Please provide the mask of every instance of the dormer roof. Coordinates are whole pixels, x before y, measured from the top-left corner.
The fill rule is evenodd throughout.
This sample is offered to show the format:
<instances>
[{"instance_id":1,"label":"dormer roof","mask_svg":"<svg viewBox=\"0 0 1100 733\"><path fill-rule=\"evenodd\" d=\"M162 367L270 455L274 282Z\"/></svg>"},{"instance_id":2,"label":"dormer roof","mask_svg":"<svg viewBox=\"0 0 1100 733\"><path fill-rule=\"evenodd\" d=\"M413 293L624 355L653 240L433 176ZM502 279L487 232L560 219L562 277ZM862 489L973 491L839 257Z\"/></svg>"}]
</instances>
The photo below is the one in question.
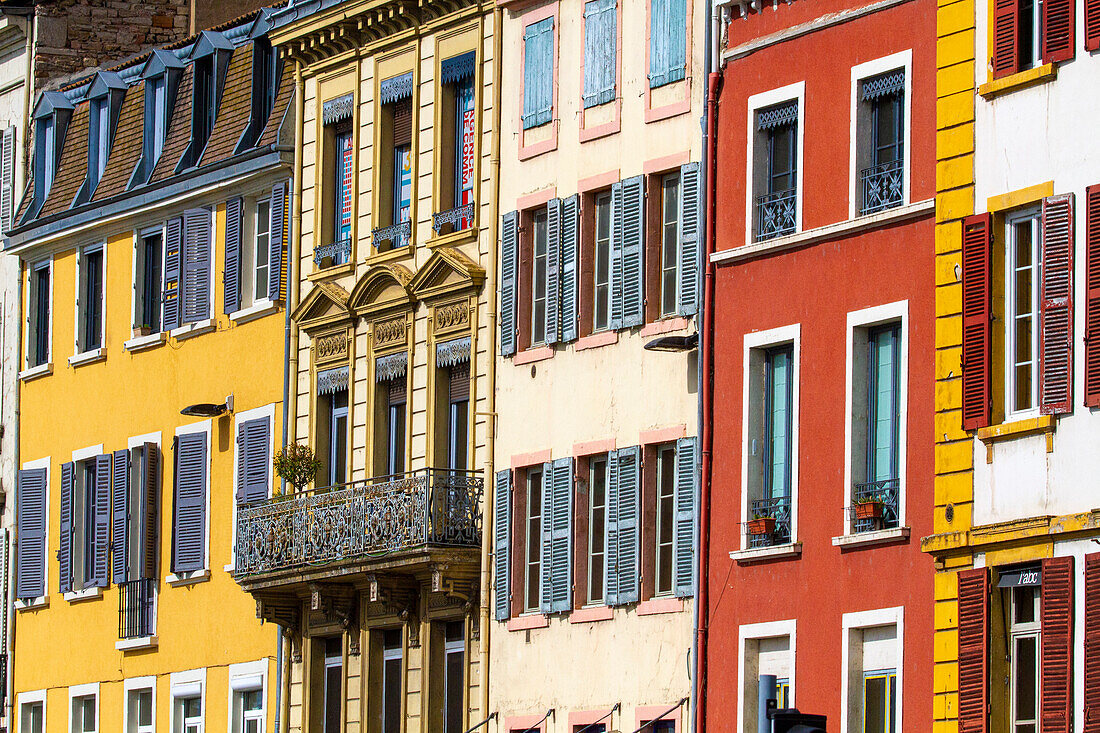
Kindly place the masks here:
<instances>
[{"instance_id":1,"label":"dormer roof","mask_svg":"<svg viewBox=\"0 0 1100 733\"><path fill-rule=\"evenodd\" d=\"M57 111L70 111L74 110L74 105L63 92L57 91L46 91L41 94L35 108L33 115L36 119L50 115Z\"/></svg>"},{"instance_id":2,"label":"dormer roof","mask_svg":"<svg viewBox=\"0 0 1100 733\"><path fill-rule=\"evenodd\" d=\"M145 79L162 75L167 70L182 70L185 65L173 52L162 49L154 49L150 54L141 72L141 77Z\"/></svg>"},{"instance_id":3,"label":"dormer roof","mask_svg":"<svg viewBox=\"0 0 1100 733\"><path fill-rule=\"evenodd\" d=\"M86 97L89 99L94 99L100 97L113 91L125 91L127 86L118 73L107 71L98 71L89 86Z\"/></svg>"},{"instance_id":4,"label":"dormer roof","mask_svg":"<svg viewBox=\"0 0 1100 733\"><path fill-rule=\"evenodd\" d=\"M215 31L201 31L195 41L188 57L190 61L204 57L216 51L222 51L229 52L233 51L234 47L233 43L223 34Z\"/></svg>"}]
</instances>

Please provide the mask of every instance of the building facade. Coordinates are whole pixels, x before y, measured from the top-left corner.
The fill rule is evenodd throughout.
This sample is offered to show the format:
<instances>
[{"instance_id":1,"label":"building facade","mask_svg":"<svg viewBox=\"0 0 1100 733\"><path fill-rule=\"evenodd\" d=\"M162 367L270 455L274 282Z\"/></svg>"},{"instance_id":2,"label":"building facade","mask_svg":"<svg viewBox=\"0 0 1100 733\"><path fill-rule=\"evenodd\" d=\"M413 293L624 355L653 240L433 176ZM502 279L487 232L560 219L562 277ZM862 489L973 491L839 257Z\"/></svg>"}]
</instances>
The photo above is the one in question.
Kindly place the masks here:
<instances>
[{"instance_id":1,"label":"building facade","mask_svg":"<svg viewBox=\"0 0 1100 733\"><path fill-rule=\"evenodd\" d=\"M27 126L34 156L9 234L7 252L19 260L22 324L19 352L19 470L16 485L14 728L19 731L256 731L276 729L278 633L255 619L254 603L233 583L235 518L248 503L268 497L274 483L270 466L282 415L286 216L292 88L265 36L267 14L259 12L39 95Z\"/></svg>"},{"instance_id":2,"label":"building facade","mask_svg":"<svg viewBox=\"0 0 1100 733\"><path fill-rule=\"evenodd\" d=\"M934 5L923 1L867 5L838 1L823 4L796 2L758 11L749 3L731 3L721 38L721 85L717 105L713 272L713 343L712 442L703 448L713 459L708 486L706 679L701 697L709 730L754 732L765 713L760 698L829 718L829 730L876 733L932 728L932 574L918 544L931 527L934 291L932 253L935 129Z\"/></svg>"},{"instance_id":3,"label":"building facade","mask_svg":"<svg viewBox=\"0 0 1100 733\"><path fill-rule=\"evenodd\" d=\"M698 353L696 348L702 181L700 173L706 2L679 0L644 2L563 0L503 3L501 145L500 315L493 518L494 620L491 637L490 709L499 713L496 730L550 733L617 730L678 731L689 729L694 582Z\"/></svg>"},{"instance_id":4,"label":"building facade","mask_svg":"<svg viewBox=\"0 0 1100 733\"><path fill-rule=\"evenodd\" d=\"M936 718L961 731L1092 730L1100 707L1100 561L1095 490L1089 478L1097 468L1092 442L1100 396L1100 355L1094 329L1100 306L1096 300L1098 182L1088 163L1097 143L1068 119L1078 115L1099 70L1093 53L1100 39L1095 1L1045 3L1041 11L1027 3L998 3L995 8L963 0L941 7L938 26L938 192L936 244L937 358L935 533L923 542L936 564Z\"/></svg>"},{"instance_id":5,"label":"building facade","mask_svg":"<svg viewBox=\"0 0 1100 733\"><path fill-rule=\"evenodd\" d=\"M289 297L293 317L289 366L294 388L288 409L290 441L311 448L319 468L298 490L241 514L236 579L257 600L260 615L288 629L289 731L462 732L486 717L483 524L484 477L491 471L496 151L498 132L496 18L492 2L319 2L298 2L273 13L273 35L295 79L299 109L291 237L295 249Z\"/></svg>"}]
</instances>

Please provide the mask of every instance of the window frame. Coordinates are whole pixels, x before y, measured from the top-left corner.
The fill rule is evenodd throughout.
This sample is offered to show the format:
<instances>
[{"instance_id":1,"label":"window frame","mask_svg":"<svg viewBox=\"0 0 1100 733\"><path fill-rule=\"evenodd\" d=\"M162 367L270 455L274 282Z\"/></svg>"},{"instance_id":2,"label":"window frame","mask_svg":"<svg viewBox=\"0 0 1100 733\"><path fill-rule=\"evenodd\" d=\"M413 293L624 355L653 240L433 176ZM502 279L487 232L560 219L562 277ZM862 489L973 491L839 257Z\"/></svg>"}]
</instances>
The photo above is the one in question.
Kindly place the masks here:
<instances>
[{"instance_id":1,"label":"window frame","mask_svg":"<svg viewBox=\"0 0 1100 733\"><path fill-rule=\"evenodd\" d=\"M543 463L523 468L524 489L523 535L523 560L522 589L520 601L520 614L541 614L542 532L543 519L542 514L543 495L545 488L545 473ZM533 490L537 485L538 501L532 501ZM537 559L532 560L533 550L537 550ZM530 594L534 582L534 596L533 601ZM537 475L537 481L532 479Z\"/></svg>"},{"instance_id":2,"label":"window frame","mask_svg":"<svg viewBox=\"0 0 1100 733\"><path fill-rule=\"evenodd\" d=\"M542 206L531 211L529 219L531 228L529 238L532 257L528 268L530 273L531 287L530 314L530 347L546 346L549 335L546 328L546 317L551 295L549 291L549 253L551 245L549 238L549 213L546 207ZM543 252L538 254L540 228L541 228ZM542 278L537 274L540 259L542 263ZM542 311L540 319L537 305L542 302ZM535 338L541 332L541 338Z\"/></svg>"},{"instance_id":3,"label":"window frame","mask_svg":"<svg viewBox=\"0 0 1100 733\"><path fill-rule=\"evenodd\" d=\"M268 703L267 686L268 664L267 660L262 659L257 661L230 664L228 672L229 681L227 686L230 729L233 733L245 733L247 720L259 720L259 733L265 733L266 727ZM261 703L258 715L249 715L249 711L242 709L246 693L260 691Z\"/></svg>"},{"instance_id":4,"label":"window frame","mask_svg":"<svg viewBox=\"0 0 1100 733\"><path fill-rule=\"evenodd\" d=\"M657 319L663 319L679 317L679 305L678 300L681 257L680 224L683 196L683 183L679 168L659 175L657 182L660 195L660 210L657 236L659 244L656 270L658 274L657 283ZM674 200L670 202L669 193L670 184L674 187L675 193ZM671 293L666 293L667 279L671 276ZM670 243L672 261L670 269L668 260L670 256ZM672 205L672 220L669 219L669 209ZM666 302L666 295L671 295L671 302Z\"/></svg>"},{"instance_id":5,"label":"window frame","mask_svg":"<svg viewBox=\"0 0 1100 733\"><path fill-rule=\"evenodd\" d=\"M737 707L738 733L755 733L757 726L756 714L751 716L751 720L745 718L748 706L755 708L757 699L757 686L755 678L750 685L746 684L746 668L750 666L747 661L750 650L755 656L754 662L751 666L756 669L759 665L759 655L758 646L761 641L786 638L788 643L788 681L790 692L789 704L796 707L797 639L796 619L789 619L761 623L743 624L738 627L737 693Z\"/></svg>"},{"instance_id":6,"label":"window frame","mask_svg":"<svg viewBox=\"0 0 1100 733\"><path fill-rule=\"evenodd\" d=\"M655 480L654 525L653 545L650 549L653 556L652 598L675 598L675 548L676 502L677 442L671 442L654 445L654 476ZM668 588L664 589L660 588L662 568L661 561L663 551L668 553ZM671 474L668 483L668 492L664 493L665 461L670 454ZM668 522L669 539L667 543L662 541L662 532ZM664 516L662 501L667 499L669 508L668 517Z\"/></svg>"},{"instance_id":7,"label":"window frame","mask_svg":"<svg viewBox=\"0 0 1100 733\"><path fill-rule=\"evenodd\" d=\"M89 127L88 170L89 198L94 191L107 165L111 143L111 121L112 93L108 91L102 95L89 99Z\"/></svg>"},{"instance_id":8,"label":"window frame","mask_svg":"<svg viewBox=\"0 0 1100 733\"><path fill-rule=\"evenodd\" d=\"M757 148L761 141L757 128L757 114L765 109L787 102L797 102L795 177L795 230L789 236L803 232L805 103L805 81L795 83L750 96L747 101L748 109L745 128L751 133L747 135L746 168L746 180L755 183L746 187L745 214L745 244L751 244L759 241L756 234L756 197L765 193L757 190L755 172L760 152Z\"/></svg>"},{"instance_id":9,"label":"window frame","mask_svg":"<svg viewBox=\"0 0 1100 733\"><path fill-rule=\"evenodd\" d=\"M592 316L590 333L599 333L611 330L612 294L611 254L614 228L613 223L612 194L611 189L605 189L592 193L592 282L591 298ZM606 257L604 277L602 285L600 279L600 250L601 246L600 227L601 206L606 214L606 236L602 239ZM601 286L605 291L605 306L601 315L598 306L598 300ZM603 324L598 321L602 314Z\"/></svg>"},{"instance_id":10,"label":"window frame","mask_svg":"<svg viewBox=\"0 0 1100 733\"><path fill-rule=\"evenodd\" d=\"M83 357L100 352L105 346L107 288L106 284L107 264L107 241L101 241L82 246L77 250L76 267L76 281L74 317L74 351L70 363ZM90 269L86 261L89 255L99 254L99 328L99 342L95 347L89 348L86 339L86 321L89 317L87 310L89 303L88 295L86 291L88 284L85 279Z\"/></svg>"},{"instance_id":11,"label":"window frame","mask_svg":"<svg viewBox=\"0 0 1100 733\"><path fill-rule=\"evenodd\" d=\"M47 716L47 700L46 689L17 693L17 708L18 724L15 728L21 733L46 733ZM24 721L25 711L33 706L40 706L41 712L41 727L38 732L31 730L29 724L24 728Z\"/></svg>"},{"instance_id":12,"label":"window frame","mask_svg":"<svg viewBox=\"0 0 1100 733\"><path fill-rule=\"evenodd\" d=\"M62 595L70 602L100 595L103 589L88 577L94 575L94 566L89 573L89 559L85 554L91 549L94 564L94 487L91 494L92 506L88 506L88 487L85 482L88 471L94 476L96 459L104 453L103 444L97 444L72 451L71 458L73 465L73 493L70 499L70 521L71 533L69 557L71 581L70 590ZM86 536L90 517L92 537ZM108 584L112 581L108 567Z\"/></svg>"},{"instance_id":13,"label":"window frame","mask_svg":"<svg viewBox=\"0 0 1100 733\"><path fill-rule=\"evenodd\" d=\"M126 678L123 683L123 730L127 733L155 733L157 720L156 713L156 676L144 676L133 678ZM147 726L140 725L140 721L131 720L130 695L143 691L151 691L151 724Z\"/></svg>"},{"instance_id":14,"label":"window frame","mask_svg":"<svg viewBox=\"0 0 1100 733\"><path fill-rule=\"evenodd\" d=\"M28 335L24 357L24 377L32 370L47 368L52 364L52 341L54 277L54 259L52 255L32 263L26 270L31 275L27 279L27 307L26 326ZM36 307L39 294L36 274L46 269L48 289L45 298L46 308L44 330ZM45 350L44 360L33 363L31 348L37 347L37 342L40 338L44 340Z\"/></svg>"},{"instance_id":15,"label":"window frame","mask_svg":"<svg viewBox=\"0 0 1100 733\"><path fill-rule=\"evenodd\" d=\"M587 522L585 542L585 554L586 560L585 573L586 587L582 606L606 606L607 557L608 547L607 517L610 470L610 460L608 452L587 456L587 469L586 506ZM597 508L593 499L596 470L592 465L602 461L603 485L603 504ZM592 591L594 574L593 569L593 555L597 555L601 558L599 574L601 590L598 597L594 597ZM599 548L597 552L593 529L597 510L603 514L603 535L598 542Z\"/></svg>"},{"instance_id":16,"label":"window frame","mask_svg":"<svg viewBox=\"0 0 1100 733\"><path fill-rule=\"evenodd\" d=\"M898 693L896 697L893 713L897 731L903 731L904 694L902 694L905 670L905 606L897 606L842 614L842 630L841 661L841 697L842 709L848 713L841 717L840 733L863 733L862 723L864 714L862 681L866 672L862 668L862 652L860 652L860 684L857 689L852 683L856 671L852 667L852 651L858 640L861 644L864 630L893 626L895 630L896 647L893 654L894 668ZM851 714L858 714L859 726L853 729Z\"/></svg>"},{"instance_id":17,"label":"window frame","mask_svg":"<svg viewBox=\"0 0 1100 733\"><path fill-rule=\"evenodd\" d=\"M138 338L162 333L164 325L163 314L163 295L167 228L167 224L163 222L158 224L134 230L134 244L132 264L132 304L131 321L132 337ZM143 292L146 261L144 249L146 238L160 235L160 254L157 268L156 297L158 304L155 308L157 312L157 328L149 329L149 333L137 333L146 330L145 325L139 325L144 319L144 308L148 294Z\"/></svg>"},{"instance_id":18,"label":"window frame","mask_svg":"<svg viewBox=\"0 0 1100 733\"><path fill-rule=\"evenodd\" d=\"M1041 295L1042 275L1042 219L1041 206L1027 206L1006 213L1003 218L1003 293L1001 319L1003 326L1004 391L1003 410L1006 422L1038 416L1039 411L1041 373L1040 354L1040 333L1042 321ZM1015 226L1028 220L1032 222L1031 306L1028 312L1032 320L1031 337L1031 366L1032 370L1031 407L1018 409L1015 404L1016 388L1016 346L1015 329L1009 326L1010 314L1015 326L1017 297L1015 282L1016 259L1015 250Z\"/></svg>"},{"instance_id":19,"label":"window frame","mask_svg":"<svg viewBox=\"0 0 1100 733\"><path fill-rule=\"evenodd\" d=\"M68 730L72 733L98 733L100 726L100 683L94 682L72 686L68 687L69 713L69 723ZM78 700L85 700L90 698L94 701L94 728L89 732L82 724L79 729L74 706Z\"/></svg>"},{"instance_id":20,"label":"window frame","mask_svg":"<svg viewBox=\"0 0 1100 733\"><path fill-rule=\"evenodd\" d=\"M907 49L900 52L859 64L851 67L851 91L849 161L849 221L861 216L860 164L859 157L860 128L859 124L862 86L864 81L895 69L903 69L905 77L902 107L903 117L902 153L903 177L903 194L901 206L909 205L912 199L911 183L912 127L912 78L913 74L912 49Z\"/></svg>"},{"instance_id":21,"label":"window frame","mask_svg":"<svg viewBox=\"0 0 1100 733\"><path fill-rule=\"evenodd\" d=\"M1043 30L1043 23L1042 0L1016 0L1018 4L1017 9L1017 33L1016 37L1017 53L1019 61L1016 71L1017 73L1040 67L1044 64L1044 58L1043 42L1045 40ZM1031 57L1025 58L1023 51L1023 19L1026 13L1031 15ZM1025 13L1023 5L1030 2L1032 8Z\"/></svg>"},{"instance_id":22,"label":"window frame","mask_svg":"<svg viewBox=\"0 0 1100 733\"><path fill-rule=\"evenodd\" d=\"M1008 674L1007 706L1008 730L1012 733L1021 725L1032 725L1035 731L1039 730L1042 719L1041 707L1042 695L1041 682L1043 658L1042 649L1042 617L1041 586L1019 586L1003 588L1002 605L1007 595L1009 606L1007 617L1009 626L1005 630L1005 638L1008 645L1006 665ZM1020 639L1033 639L1035 652L1034 682L1033 686L1035 710L1035 717L1021 722L1017 717L1017 699L1019 670L1017 665L1016 644ZM1032 603L1034 616L1032 622L1017 622L1015 613L1017 605L1016 592L1020 587L1032 588L1034 592Z\"/></svg>"},{"instance_id":23,"label":"window frame","mask_svg":"<svg viewBox=\"0 0 1100 733\"><path fill-rule=\"evenodd\" d=\"M184 717L184 711L181 701L198 698L200 702L200 713L197 733L203 733L205 726L205 716L207 708L205 696L207 691L206 678L207 668L200 668L191 670L170 673L169 684L169 697L171 705L171 714L170 729L171 733L186 733L189 719Z\"/></svg>"},{"instance_id":24,"label":"window frame","mask_svg":"<svg viewBox=\"0 0 1100 733\"><path fill-rule=\"evenodd\" d=\"M399 694L400 703L397 715L399 720L398 727L403 728L403 714L405 706L405 677L408 662L406 654L404 628L400 627L380 630L378 637L379 641L381 669L379 674L381 699L381 712L380 719L383 732L387 723L387 692L386 688L387 676L387 662L399 661L400 669L398 674ZM387 647L385 640L386 632L396 632L400 641L396 647Z\"/></svg>"}]
</instances>

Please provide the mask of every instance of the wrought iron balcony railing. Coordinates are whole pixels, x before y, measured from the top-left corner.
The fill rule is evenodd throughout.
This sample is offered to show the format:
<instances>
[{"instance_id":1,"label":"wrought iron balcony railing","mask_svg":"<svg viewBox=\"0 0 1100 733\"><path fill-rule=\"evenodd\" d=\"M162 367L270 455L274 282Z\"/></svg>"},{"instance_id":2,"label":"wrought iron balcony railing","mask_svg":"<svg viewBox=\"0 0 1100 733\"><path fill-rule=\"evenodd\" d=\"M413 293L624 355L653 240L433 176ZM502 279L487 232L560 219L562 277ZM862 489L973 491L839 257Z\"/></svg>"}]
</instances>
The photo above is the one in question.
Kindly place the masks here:
<instances>
[{"instance_id":1,"label":"wrought iron balcony railing","mask_svg":"<svg viewBox=\"0 0 1100 733\"><path fill-rule=\"evenodd\" d=\"M436 234L444 233L443 228L449 227L448 232L462 231L473 225L474 203L471 203L433 214L433 229Z\"/></svg>"},{"instance_id":2,"label":"wrought iron balcony railing","mask_svg":"<svg viewBox=\"0 0 1100 733\"><path fill-rule=\"evenodd\" d=\"M155 615L156 579L144 578L126 582L119 584L119 639L129 639L155 635Z\"/></svg>"},{"instance_id":3,"label":"wrought iron balcony railing","mask_svg":"<svg viewBox=\"0 0 1100 733\"><path fill-rule=\"evenodd\" d=\"M882 529L891 529L899 526L899 479L892 478L878 481L858 483L853 486L852 505L849 509L853 532L858 533Z\"/></svg>"},{"instance_id":4,"label":"wrought iron balcony railing","mask_svg":"<svg viewBox=\"0 0 1100 733\"><path fill-rule=\"evenodd\" d=\"M380 251L384 249L380 246L385 242L390 242L390 249L407 246L410 242L411 238L411 221L405 221L389 226L376 228L372 230L372 235L375 248Z\"/></svg>"},{"instance_id":5,"label":"wrought iron balcony railing","mask_svg":"<svg viewBox=\"0 0 1100 733\"><path fill-rule=\"evenodd\" d=\"M789 496L778 497L752 500L750 506L751 520L745 523L745 529L748 539L748 548L766 547L791 543L791 501Z\"/></svg>"},{"instance_id":6,"label":"wrought iron balcony railing","mask_svg":"<svg viewBox=\"0 0 1100 733\"><path fill-rule=\"evenodd\" d=\"M407 550L438 548L478 548L481 544L483 479L476 472L424 469L416 472L361 481L293 494L238 508L235 568L238 577L359 558L365 560Z\"/></svg>"},{"instance_id":7,"label":"wrought iron balcony railing","mask_svg":"<svg viewBox=\"0 0 1100 733\"><path fill-rule=\"evenodd\" d=\"M862 199L861 214L865 215L874 213L898 206L903 203L903 161L899 160L870 167L862 170L860 177L861 181Z\"/></svg>"},{"instance_id":8,"label":"wrought iron balcony railing","mask_svg":"<svg viewBox=\"0 0 1100 733\"><path fill-rule=\"evenodd\" d=\"M329 244L319 246L314 249L314 261L317 267L321 267L325 266L325 260L330 260L329 265L333 266L338 265L345 264L349 261L351 256L352 244L350 239L342 239Z\"/></svg>"},{"instance_id":9,"label":"wrought iron balcony railing","mask_svg":"<svg viewBox=\"0 0 1100 733\"><path fill-rule=\"evenodd\" d=\"M792 188L760 196L756 198L757 212L757 241L762 241L794 233L796 228L796 189Z\"/></svg>"}]
</instances>

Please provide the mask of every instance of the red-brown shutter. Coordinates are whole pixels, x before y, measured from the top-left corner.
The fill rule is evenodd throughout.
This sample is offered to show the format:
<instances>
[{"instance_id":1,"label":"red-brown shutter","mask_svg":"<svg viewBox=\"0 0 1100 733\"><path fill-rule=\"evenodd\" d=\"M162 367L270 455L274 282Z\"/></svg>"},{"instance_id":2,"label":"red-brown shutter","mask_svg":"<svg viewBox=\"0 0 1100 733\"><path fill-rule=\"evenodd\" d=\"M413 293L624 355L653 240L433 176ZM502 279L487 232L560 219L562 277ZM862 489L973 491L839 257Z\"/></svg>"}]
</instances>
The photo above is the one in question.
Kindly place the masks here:
<instances>
[{"instance_id":1,"label":"red-brown shutter","mask_svg":"<svg viewBox=\"0 0 1100 733\"><path fill-rule=\"evenodd\" d=\"M1084 603L1084 715L1083 733L1100 733L1100 553L1085 554Z\"/></svg>"},{"instance_id":2,"label":"red-brown shutter","mask_svg":"<svg viewBox=\"0 0 1100 733\"><path fill-rule=\"evenodd\" d=\"M1075 51L1075 17L1074 8L1077 0L1043 0L1042 7L1043 47L1043 63L1067 61L1073 58Z\"/></svg>"},{"instance_id":3,"label":"red-brown shutter","mask_svg":"<svg viewBox=\"0 0 1100 733\"><path fill-rule=\"evenodd\" d=\"M1100 184L1086 188L1086 306L1084 339L1085 345L1085 405L1092 407L1100 406ZM1100 7L1100 0L1097 0L1097 6Z\"/></svg>"},{"instance_id":4,"label":"red-brown shutter","mask_svg":"<svg viewBox=\"0 0 1100 733\"><path fill-rule=\"evenodd\" d=\"M988 681L989 655L988 638L990 589L988 568L979 568L958 572L958 639L959 649L958 672L958 733L988 733Z\"/></svg>"},{"instance_id":5,"label":"red-brown shutter","mask_svg":"<svg viewBox=\"0 0 1100 733\"><path fill-rule=\"evenodd\" d=\"M1091 51L1100 49L1100 0L1085 0L1084 5L1084 23L1085 49Z\"/></svg>"},{"instance_id":6,"label":"red-brown shutter","mask_svg":"<svg viewBox=\"0 0 1100 733\"><path fill-rule=\"evenodd\" d=\"M1073 626L1074 564L1073 557L1046 558L1042 563L1040 681L1041 715L1040 733L1069 733L1072 727L1073 713L1073 677L1072 670L1073 648Z\"/></svg>"},{"instance_id":7,"label":"red-brown shutter","mask_svg":"<svg viewBox=\"0 0 1100 733\"><path fill-rule=\"evenodd\" d=\"M988 425L990 421L991 391L991 216L987 213L966 218L963 223L962 248L962 370L963 391L962 418L964 429L971 430Z\"/></svg>"},{"instance_id":8,"label":"red-brown shutter","mask_svg":"<svg viewBox=\"0 0 1100 733\"><path fill-rule=\"evenodd\" d=\"M1019 46L1018 39L1019 25L1018 21L1019 7L1019 0L995 0L993 12L993 55L991 61L993 77L997 78L1009 75L1017 72L1019 68Z\"/></svg>"},{"instance_id":9,"label":"red-brown shutter","mask_svg":"<svg viewBox=\"0 0 1100 733\"><path fill-rule=\"evenodd\" d=\"M1042 414L1058 414L1072 411L1073 373L1073 305L1072 301L1074 222L1074 193L1045 198L1042 207L1041 301L1040 350L1040 406Z\"/></svg>"}]
</instances>

